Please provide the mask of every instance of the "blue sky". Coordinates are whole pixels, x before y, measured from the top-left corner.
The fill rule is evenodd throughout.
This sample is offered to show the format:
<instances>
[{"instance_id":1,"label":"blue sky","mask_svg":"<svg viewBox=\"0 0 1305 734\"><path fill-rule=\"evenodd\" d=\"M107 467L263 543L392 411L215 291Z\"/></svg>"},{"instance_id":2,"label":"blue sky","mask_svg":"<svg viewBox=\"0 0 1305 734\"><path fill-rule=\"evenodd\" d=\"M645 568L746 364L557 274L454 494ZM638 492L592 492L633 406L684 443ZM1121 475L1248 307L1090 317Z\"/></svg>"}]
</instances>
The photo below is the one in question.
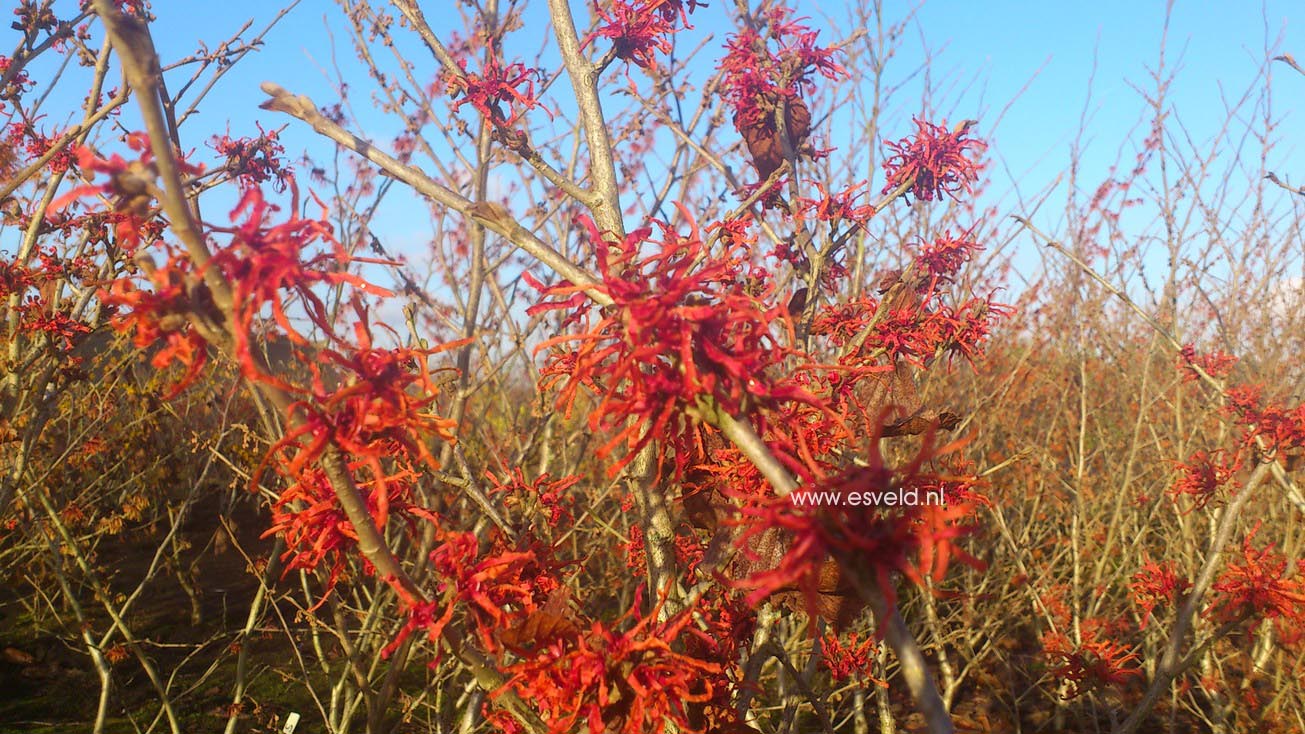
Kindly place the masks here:
<instances>
[{"instance_id":1,"label":"blue sky","mask_svg":"<svg viewBox=\"0 0 1305 734\"><path fill-rule=\"evenodd\" d=\"M1013 161L1031 163L1044 153L1065 147L1076 131L1094 60L1096 65L1093 128L1097 138L1114 140L1137 122L1139 95L1128 83L1146 84L1147 69L1156 65L1166 17L1165 3L1158 0L1082 2L1029 2L1025 0L943 1L922 3L909 34L920 36L935 53L937 74L976 83L968 95L971 102L1001 103L1029 87L995 133L1019 143L1002 147L1002 154ZM1204 0L1174 3L1168 31L1168 64L1179 68L1173 101L1188 119L1216 124L1224 114L1218 99L1218 84L1237 90L1253 77L1266 45L1282 38L1282 49L1305 59L1305 5L1295 0L1276 0L1260 5L1252 2ZM269 36L265 50L230 73L217 92L219 115L232 118L233 127L254 119L277 119L254 108L261 97L256 84L266 78L320 99L329 97L322 69L331 65L333 52L327 27L336 31L334 52L343 66L353 60L337 6L325 0L304 0ZM155 38L164 56L191 52L198 37L215 44L249 18L265 23L282 4L250 0L205 3L175 0L156 4ZM729 31L714 11L727 0L715 0L693 17L696 35L711 34L722 40ZM818 26L824 19L842 23L845 14L832 3L797 5ZM908 69L923 55L919 40L908 41L899 68ZM426 3L428 18L441 31L440 22L439 3ZM894 17L894 5L904 10L909 4L888 2L885 14ZM1295 73L1278 63L1276 78ZM534 23L522 36L548 29ZM1284 88L1278 102L1291 106ZM1296 88L1297 100L1305 100L1305 89Z\"/></svg>"},{"instance_id":2,"label":"blue sky","mask_svg":"<svg viewBox=\"0 0 1305 734\"><path fill-rule=\"evenodd\" d=\"M935 59L935 81L954 92L956 112L979 117L985 107L990 120L1009 99L1018 98L994 130L991 124L981 129L994 140L994 151L1027 186L1051 179L1063 169L1069 145L1077 134L1090 80L1094 76L1088 142L1100 149L1099 161L1113 160L1118 145L1143 117L1144 101L1133 85L1149 88L1148 71L1157 65L1166 16L1165 3L1154 0L1082 2L966 1L923 2L897 64L902 71L913 67L929 49ZM1178 71L1170 100L1198 139L1212 134L1225 116L1220 94L1239 95L1253 78L1269 43L1305 58L1305 5L1295 0L1264 2L1175 2L1169 22L1166 65ZM304 0L273 33L260 57L239 65L225 80L208 112L212 125L229 116L233 131L248 130L256 118L275 125L285 121L256 109L259 82L266 78L319 99L331 98L322 69L333 65L329 27L335 29L335 60L344 68L354 60L334 2ZM231 0L222 3L158 2L156 36L165 55L191 51L198 35L216 42L247 18L266 19L280 4ZM1283 131L1281 171L1305 171L1301 128L1298 108L1305 99L1305 79L1280 63L1273 68L1278 109L1290 115ZM711 34L720 42L729 31L719 13L726 0L716 0L694 15L695 35ZM824 3L798 5L816 23L845 21L843 8ZM532 14L522 37L546 32L541 16ZM425 3L429 19L440 29L440 3ZM906 12L906 3L886 3L889 18Z\"/></svg>"},{"instance_id":3,"label":"blue sky","mask_svg":"<svg viewBox=\"0 0 1305 734\"><path fill-rule=\"evenodd\" d=\"M992 170L994 199L1005 212L1015 206L1008 194L1016 184L1026 193L1038 190L1064 170L1093 78L1084 173L1088 180L1099 179L1146 114L1141 90L1151 89L1147 71L1157 65L1167 9L1159 0L1083 2L947 1L921 3L895 65L904 75L928 54L934 59L933 78L957 117L978 117L1000 165ZM1222 96L1240 97L1264 61L1266 44L1305 59L1305 3L1295 0L1264 2L1175 2L1169 22L1165 64L1178 72L1169 101L1198 141L1214 133L1226 116ZM304 0L269 34L264 50L238 64L216 87L186 137L194 147L229 127L233 135L253 134L256 120L271 128L291 122L284 139L288 150L326 156L331 148L300 124L259 109L259 83L267 79L322 102L333 100L330 68L357 69L339 6L326 0ZM259 29L286 3L263 0L227 0L221 3L171 0L155 2L154 38L165 61L193 52L199 39L214 47L251 18ZM1305 95L1305 78L1282 64L1273 64L1275 109L1286 116L1272 168L1300 185L1305 179L1305 127L1300 121ZM728 0L710 0L709 7L694 14L694 36L713 35L713 52L731 30L721 17ZM822 39L834 40L832 28L845 27L846 9L833 3L798 3L798 11L825 28ZM542 11L530 11L526 28L517 32L523 55L540 46L537 37L548 32ZM357 108L366 130L382 143L396 132L395 123L362 106ZM402 239L420 237L421 218L409 216L411 204L396 200L390 221L403 221L407 230L392 233ZM454 29L442 2L424 2L428 18L445 37ZM914 110L898 109L900 128L884 134L896 138L910 131L904 121ZM885 16L905 15L914 4L886 2ZM355 104L365 103L370 85L360 79ZM1013 102L998 123L997 114L1013 98ZM424 52L416 63L428 63Z\"/></svg>"},{"instance_id":4,"label":"blue sky","mask_svg":"<svg viewBox=\"0 0 1305 734\"><path fill-rule=\"evenodd\" d=\"M1032 82L994 133L998 153L1017 171L1030 170L1034 180L1050 178L1061 169L1069 146L1076 135L1092 78L1088 141L1111 159L1117 145L1139 121L1146 105L1137 87L1149 92L1153 88L1149 76L1159 63L1166 22L1166 4L1157 0L1082 2L1021 2L1014 0L991 0L981 3L954 2L926 3L920 13L920 26L942 49L941 66L978 70L992 99L1010 98L1032 76ZM1198 140L1214 134L1226 116L1221 94L1237 97L1251 83L1264 59L1266 46L1282 40L1282 49L1305 55L1305 2L1267 2L1262 7L1251 1L1174 2L1165 45L1165 65L1176 73L1169 101ZM1282 149L1284 169L1305 167L1300 148L1305 139L1298 131L1305 94L1305 80L1280 62L1273 65L1278 110L1289 115Z\"/></svg>"}]
</instances>

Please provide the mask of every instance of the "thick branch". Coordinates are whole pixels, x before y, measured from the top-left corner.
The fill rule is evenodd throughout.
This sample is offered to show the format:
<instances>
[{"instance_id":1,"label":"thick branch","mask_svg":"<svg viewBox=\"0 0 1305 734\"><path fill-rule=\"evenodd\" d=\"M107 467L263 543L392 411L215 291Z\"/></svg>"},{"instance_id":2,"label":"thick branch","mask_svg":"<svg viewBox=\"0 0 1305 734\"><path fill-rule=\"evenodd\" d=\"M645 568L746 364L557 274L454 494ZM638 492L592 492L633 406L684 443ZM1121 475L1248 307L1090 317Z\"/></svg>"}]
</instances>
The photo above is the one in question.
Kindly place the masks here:
<instances>
[{"instance_id":1,"label":"thick branch","mask_svg":"<svg viewBox=\"0 0 1305 734\"><path fill-rule=\"evenodd\" d=\"M161 69L151 36L144 21L121 13L111 0L95 0L94 6L103 23L122 64L126 82L135 92L149 136L157 170L165 195L160 203L169 220L170 227L185 247L198 272L202 272L216 304L227 314L233 307L230 287L217 269L207 267L211 255L194 212L185 196L179 165L168 133L169 129L160 98Z\"/></svg>"},{"instance_id":2,"label":"thick branch","mask_svg":"<svg viewBox=\"0 0 1305 734\"><path fill-rule=\"evenodd\" d=\"M549 0L549 9L562 57L567 69L576 99L589 153L591 186L601 199L601 205L595 208L595 218L600 229L611 233L619 239L625 236L619 199L619 189L613 157L611 141L597 89L599 68L589 62L583 52L568 0Z\"/></svg>"}]
</instances>

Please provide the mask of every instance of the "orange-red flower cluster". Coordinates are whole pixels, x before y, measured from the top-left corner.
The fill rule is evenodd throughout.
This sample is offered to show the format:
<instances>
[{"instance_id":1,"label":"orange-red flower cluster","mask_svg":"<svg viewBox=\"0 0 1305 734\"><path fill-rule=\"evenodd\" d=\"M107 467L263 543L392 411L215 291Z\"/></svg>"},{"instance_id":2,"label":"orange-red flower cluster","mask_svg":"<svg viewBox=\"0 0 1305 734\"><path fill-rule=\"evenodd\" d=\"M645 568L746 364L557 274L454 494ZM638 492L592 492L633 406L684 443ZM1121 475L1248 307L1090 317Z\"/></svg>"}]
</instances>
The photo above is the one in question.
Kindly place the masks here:
<instances>
[{"instance_id":1,"label":"orange-red flower cluster","mask_svg":"<svg viewBox=\"0 0 1305 734\"><path fill-rule=\"evenodd\" d=\"M1076 646L1063 632L1048 632L1042 636L1043 651L1053 666L1052 675L1068 684L1063 694L1065 699L1072 699L1088 691L1100 688L1122 686L1144 674L1138 666L1139 657L1130 646L1109 640L1106 626L1086 619L1082 627L1082 642Z\"/></svg>"},{"instance_id":2,"label":"orange-red flower cluster","mask_svg":"<svg viewBox=\"0 0 1305 734\"><path fill-rule=\"evenodd\" d=\"M969 136L970 125L964 123L953 130L916 118L916 135L885 144L891 153L882 164L888 177L882 193L893 191L902 186L907 186L906 191L921 201L940 199L945 195L957 200L959 192L971 193L973 184L977 181L979 165L973 156L987 147L985 143Z\"/></svg>"},{"instance_id":3,"label":"orange-red flower cluster","mask_svg":"<svg viewBox=\"0 0 1305 734\"><path fill-rule=\"evenodd\" d=\"M770 328L787 312L765 303L770 287L766 274L748 263L745 252L727 243L720 254L709 253L688 211L681 211L690 223L690 233L681 236L670 224L657 222L662 238L654 241L651 227L637 230L620 242L609 239L584 219L597 250L603 289L615 302L593 326L582 334L559 336L542 343L538 351L551 349L548 387L566 378L559 400L569 412L581 385L596 385L603 399L589 419L593 429L614 429L615 435L598 452L605 457L624 442L630 453L612 468L614 473L652 440L679 442L693 422L685 412L698 407L700 398L710 398L730 414L745 414L748 404L810 399L792 385L772 380L767 373L784 355ZM545 291L555 299L536 306L534 310L571 307L574 286L558 286ZM657 251L645 256L641 249L650 244Z\"/></svg>"},{"instance_id":4,"label":"orange-red flower cluster","mask_svg":"<svg viewBox=\"0 0 1305 734\"><path fill-rule=\"evenodd\" d=\"M1253 629L1266 619L1280 619L1297 626L1305 623L1305 560L1297 559L1293 573L1288 573L1289 561L1270 544L1258 549L1253 544L1253 539L1260 527L1259 523L1243 540L1240 557L1229 562L1211 587L1214 595L1208 611L1219 621L1230 623L1248 619Z\"/></svg>"},{"instance_id":5,"label":"orange-red flower cluster","mask_svg":"<svg viewBox=\"0 0 1305 734\"><path fill-rule=\"evenodd\" d=\"M534 657L509 665L505 671L512 677L507 686L538 710L553 734L586 729L593 734L604 732L635 734L662 730L668 723L681 731L700 731L693 724L691 706L711 701L717 688L726 685L720 665L677 652L694 620L690 609L669 620L658 623L654 614L641 619L624 633L600 622L594 622L587 634L577 633L543 648Z\"/></svg>"},{"instance_id":6,"label":"orange-red flower cluster","mask_svg":"<svg viewBox=\"0 0 1305 734\"><path fill-rule=\"evenodd\" d=\"M682 28L690 28L687 17L695 9L706 4L698 0L614 0L609 4L601 5L595 9L601 24L594 35L611 40L614 56L646 69L657 67L656 52L669 53L671 49L671 35Z\"/></svg>"}]
</instances>

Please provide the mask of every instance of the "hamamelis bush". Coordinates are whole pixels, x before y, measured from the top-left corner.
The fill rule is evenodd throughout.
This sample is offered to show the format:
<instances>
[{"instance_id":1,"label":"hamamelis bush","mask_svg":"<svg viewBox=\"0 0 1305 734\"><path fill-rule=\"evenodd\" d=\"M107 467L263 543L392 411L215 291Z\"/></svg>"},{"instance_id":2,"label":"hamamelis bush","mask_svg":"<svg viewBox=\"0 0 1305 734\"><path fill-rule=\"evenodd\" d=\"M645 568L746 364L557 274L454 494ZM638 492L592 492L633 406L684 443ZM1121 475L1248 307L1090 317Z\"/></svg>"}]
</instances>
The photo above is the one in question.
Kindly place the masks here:
<instances>
[{"instance_id":1,"label":"hamamelis bush","mask_svg":"<svg viewBox=\"0 0 1305 734\"><path fill-rule=\"evenodd\" d=\"M988 578L1024 613L1006 627L1011 650L1037 657L1041 668L1027 683L1062 701L1049 723L1072 729L1108 725L1113 731L1146 731L1157 714L1181 730L1298 731L1301 700L1298 625L1305 610L1299 557L1301 404L1292 387L1298 384L1299 291L1288 274L1301 263L1293 225L1280 233L1272 222L1280 215L1299 221L1301 198L1278 184L1272 135L1279 123L1269 112L1278 83L1299 84L1295 71L1267 47L1262 75L1250 80L1239 110L1256 110L1245 122L1230 124L1204 148L1176 144L1172 131L1184 123L1169 113L1172 78L1161 49L1160 71L1151 80L1141 133L1104 180L1075 180L1066 224L1054 240L1039 230L1034 237L1050 249L1043 275L1018 306L1025 328L1007 333L989 348L990 366L966 392L1008 418L983 433L973 446L995 461L1018 457L989 496L1002 510ZM1257 153L1265 169L1247 174L1227 172L1229 136L1252 131L1269 132ZM1212 204L1240 186L1251 192L1244 204ZM1158 279L1135 279L1129 274L1149 272L1166 256L1171 258ZM1246 307L1248 293L1267 293L1261 306ZM1179 182L1162 175L1175 169L1192 173ZM1036 444L1023 426L1038 427ZM1211 216L1197 226L1197 210Z\"/></svg>"},{"instance_id":2,"label":"hamamelis bush","mask_svg":"<svg viewBox=\"0 0 1305 734\"><path fill-rule=\"evenodd\" d=\"M173 66L156 55L142 4L97 0L61 19L47 3L19 4L20 53L3 59L5 211L18 248L5 258L4 512L6 563L40 561L21 586L40 623L80 648L100 679L95 731L121 711L142 729L275 728L293 708L327 731L716 732L894 729L894 721L936 732L1037 724L1134 730L1153 712L1241 727L1290 727L1288 701L1256 707L1268 685L1227 688L1225 665L1282 676L1305 600L1283 518L1246 522L1240 509L1272 479L1294 492L1284 459L1303 446L1301 408L1237 376L1232 358L1176 342L1177 314L1153 323L1138 400L1200 407L1142 446L1144 414L1107 397L1105 360L1053 340L1067 312L1038 311L1039 288L1002 303L1002 269L986 257L1004 224L975 206L989 161L981 122L926 113L880 129L882 59L901 33L864 7L852 37L830 39L783 2L710 9L695 1L458 5L463 33L437 33L415 2L343 7L378 106L403 123L393 140L376 140L348 114L353 79L339 79L340 100L328 107L269 82L263 126L194 143L184 125L203 97L172 81L181 68L211 80L255 45L238 39ZM247 578L234 621L225 605L211 637L174 640L160 624L164 584L177 583L196 628L214 607L207 548L235 543ZM29 71L42 54L64 54L92 79L80 124L61 132L45 126ZM425 262L408 262L376 235L379 202L397 185L427 202L433 235ZM859 100L873 157L840 149L828 120L840 87L875 91ZM1119 488L1090 486L1088 431L1113 439L1131 425ZM303 126L337 145L335 166L288 159L276 124ZM1081 242L1117 224L1130 182L1121 176L1083 209ZM1065 391L1037 392L1066 363L1078 369L1076 421L1043 423ZM834 500L876 492L935 494L945 503L868 505ZM735 23L725 42L702 45L693 25L712 9ZM995 372L985 368L985 348L1005 323L1008 335ZM1134 474L1167 480L1163 492L1130 497ZM1071 466L1070 499L1043 485ZM1208 512L1209 545L1192 527ZM101 92L112 68L126 86ZM146 557L142 572L114 558ZM533 61L517 49L548 44Z\"/></svg>"}]
</instances>

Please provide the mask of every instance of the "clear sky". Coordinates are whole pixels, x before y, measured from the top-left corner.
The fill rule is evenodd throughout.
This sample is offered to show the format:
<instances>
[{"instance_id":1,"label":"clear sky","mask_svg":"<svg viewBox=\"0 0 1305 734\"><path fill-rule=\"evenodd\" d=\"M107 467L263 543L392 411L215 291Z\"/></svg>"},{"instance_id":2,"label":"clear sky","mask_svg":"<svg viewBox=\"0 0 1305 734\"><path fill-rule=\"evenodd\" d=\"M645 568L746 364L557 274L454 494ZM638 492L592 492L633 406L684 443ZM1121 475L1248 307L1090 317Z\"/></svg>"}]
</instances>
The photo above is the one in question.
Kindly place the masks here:
<instances>
[{"instance_id":1,"label":"clear sky","mask_svg":"<svg viewBox=\"0 0 1305 734\"><path fill-rule=\"evenodd\" d=\"M941 53L942 66L979 71L992 99L1009 98L1036 72L1037 76L996 132L1005 141L1001 153L1012 161L1035 160L1041 152L1063 150L1076 131L1094 64L1095 72L1091 127L1096 138L1113 142L1137 122L1142 100L1134 85L1150 90L1148 75L1157 66L1165 33L1166 5L1158 0L1099 0L1095 2L1021 2L1017 0L989 0L979 3L953 1L923 4L919 23ZM1294 0L1259 3L1237 0L1181 0L1173 5L1167 35L1166 66L1178 69L1171 100L1186 122L1209 132L1225 118L1219 90L1240 95L1265 59L1265 49L1282 37L1282 49L1305 56L1305 4ZM1305 86L1279 86L1280 105L1299 108L1305 100ZM1278 63L1275 77L1296 73Z\"/></svg>"},{"instance_id":2,"label":"clear sky","mask_svg":"<svg viewBox=\"0 0 1305 734\"><path fill-rule=\"evenodd\" d=\"M1085 175L1099 177L1146 115L1142 92L1154 88L1147 74L1157 66L1166 22L1166 4L1158 0L1041 1L999 0L937 0L920 4L895 67L905 74L928 54L934 58L933 79L958 117L977 117L1001 164L993 170L993 190L1006 211L1016 206L1009 195L1015 185L1025 193L1038 190L1064 170L1071 142L1077 137L1092 78ZM1170 103L1195 140L1212 135L1226 118L1224 98L1243 95L1271 49L1305 58L1305 1L1269 0L1263 4L1236 0L1180 0L1173 5L1167 31L1166 66L1177 71ZM253 133L255 120L273 128L291 122L284 141L292 154L307 148L320 156L330 149L297 122L256 108L263 97L257 85L267 79L320 101L331 101L330 68L357 68L338 5L326 0L303 0L268 37L264 51L236 65L213 92L186 139L195 146L229 126L233 136ZM192 53L201 39L212 48L251 18L259 28L287 3L270 0L156 0L154 35L165 61ZM1305 78L1281 63L1272 65L1275 110L1286 115L1272 168L1300 185L1305 179ZM798 10L824 29L822 39L835 39L834 27L846 31L846 10L840 3L797 3ZM716 49L732 29L720 18L725 0L714 0L693 16L695 37L711 35ZM396 131L395 123L364 107L355 109L378 141L388 141ZM531 10L526 28L517 32L525 49L540 47L528 38L548 33L543 14ZM444 1L421 3L437 32L453 30ZM885 1L885 16L899 18L917 5ZM891 137L909 132L904 124ZM413 61L429 64L425 55Z\"/></svg>"},{"instance_id":3,"label":"clear sky","mask_svg":"<svg viewBox=\"0 0 1305 734\"><path fill-rule=\"evenodd\" d=\"M1130 84L1146 85L1148 69L1155 67L1165 32L1166 4L1158 0L1099 0L1095 2L1031 2L1027 0L940 0L919 3L918 21L909 32L920 39L908 42L899 69L911 69L925 43L935 54L938 73L972 86L969 101L1001 104L1029 85L995 133L1019 143L1003 147L1002 154L1013 161L1034 161L1043 153L1065 146L1076 131L1094 62L1096 66L1093 127L1098 138L1109 139L1124 133L1137 121L1140 97ZM1168 32L1168 65L1178 68L1173 104L1193 123L1207 118L1214 125L1223 118L1219 86L1237 93L1252 77L1270 45L1305 58L1305 4L1296 0L1273 0L1262 4L1246 0L1180 0L1173 5ZM324 0L303 0L271 35L259 57L237 66L217 91L221 104L208 113L231 117L235 125L243 119L275 118L253 108L261 98L257 83L265 78L322 98L328 96L322 69L331 66L333 50L327 28L336 31L334 52L342 64L353 61L336 4ZM284 4L265 0L227 0L217 3L194 0L156 1L156 41L165 55L192 52L196 38L215 44L251 17L258 26ZM712 34L721 40L730 31L711 10L727 0L715 0L693 17L696 35ZM799 10L815 22L844 22L844 12L834 3L796 3ZM1280 91L1283 107L1294 107L1288 93L1305 102L1305 88ZM429 20L440 30L440 2L425 2ZM915 4L886 2L885 15L903 14ZM1277 77L1295 73L1278 64Z\"/></svg>"}]
</instances>

